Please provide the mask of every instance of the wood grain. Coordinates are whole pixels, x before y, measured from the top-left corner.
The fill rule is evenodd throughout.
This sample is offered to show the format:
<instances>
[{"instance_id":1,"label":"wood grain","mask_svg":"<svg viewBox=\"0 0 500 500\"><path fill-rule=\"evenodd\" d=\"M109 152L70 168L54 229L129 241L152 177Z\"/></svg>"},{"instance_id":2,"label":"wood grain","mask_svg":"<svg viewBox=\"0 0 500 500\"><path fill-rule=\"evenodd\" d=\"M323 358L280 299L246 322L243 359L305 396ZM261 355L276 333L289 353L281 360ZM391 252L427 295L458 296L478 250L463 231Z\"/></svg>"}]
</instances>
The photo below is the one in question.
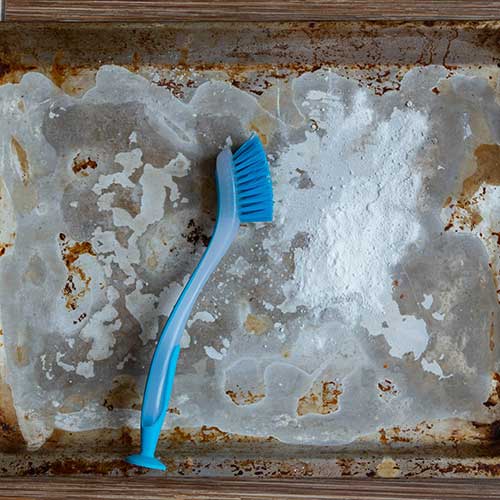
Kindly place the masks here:
<instances>
[{"instance_id":1,"label":"wood grain","mask_svg":"<svg viewBox=\"0 0 500 500\"><path fill-rule=\"evenodd\" d=\"M287 499L308 500L367 500L371 499L400 500L476 500L500 499L500 480L411 480L351 479L323 480L319 479L301 480L252 480L203 478L178 480L154 477L131 478L74 477L64 478L0 479L0 498L22 500L41 498L72 500L104 499L139 500L179 499L202 500L283 500Z\"/></svg>"},{"instance_id":2,"label":"wood grain","mask_svg":"<svg viewBox=\"0 0 500 500\"><path fill-rule=\"evenodd\" d=\"M483 20L500 19L500 0L306 0L187 0L183 1L155 0L6 0L6 20L11 21L144 21L201 20L280 21L303 20L433 20L443 19L452 20Z\"/></svg>"}]
</instances>

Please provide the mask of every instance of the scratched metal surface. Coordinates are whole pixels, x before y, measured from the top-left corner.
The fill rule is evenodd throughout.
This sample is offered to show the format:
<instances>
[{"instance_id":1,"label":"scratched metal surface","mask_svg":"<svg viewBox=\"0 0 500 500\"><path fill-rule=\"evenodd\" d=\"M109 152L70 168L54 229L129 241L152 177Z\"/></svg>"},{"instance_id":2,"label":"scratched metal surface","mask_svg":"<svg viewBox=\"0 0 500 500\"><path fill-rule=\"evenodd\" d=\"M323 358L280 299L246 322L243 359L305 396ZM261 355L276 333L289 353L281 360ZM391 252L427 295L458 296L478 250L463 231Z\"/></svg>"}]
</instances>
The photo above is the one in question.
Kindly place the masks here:
<instances>
[{"instance_id":1,"label":"scratched metal surface","mask_svg":"<svg viewBox=\"0 0 500 500\"><path fill-rule=\"evenodd\" d=\"M261 136L269 155L276 199L274 224L242 226L239 237L199 300L185 333L171 407L159 449L172 474L409 476L418 475L497 475L496 444L498 437L498 322L500 134L498 25L494 23L429 24L317 23L241 25L181 23L174 25L0 26L1 186L0 267L1 464L5 473L140 473L119 459L138 444L138 426L144 377L158 331L208 241L215 219L214 158L222 146L241 143L252 129Z\"/></svg>"}]
</instances>

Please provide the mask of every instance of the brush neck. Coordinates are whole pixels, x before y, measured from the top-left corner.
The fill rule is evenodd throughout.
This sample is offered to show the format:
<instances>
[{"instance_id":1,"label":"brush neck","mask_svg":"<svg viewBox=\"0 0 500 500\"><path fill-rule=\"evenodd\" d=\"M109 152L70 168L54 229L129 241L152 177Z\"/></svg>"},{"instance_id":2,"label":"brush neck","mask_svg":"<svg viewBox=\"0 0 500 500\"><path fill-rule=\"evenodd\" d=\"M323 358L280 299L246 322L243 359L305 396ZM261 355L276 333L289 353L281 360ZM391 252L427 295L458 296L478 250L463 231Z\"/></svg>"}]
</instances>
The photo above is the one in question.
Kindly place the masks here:
<instances>
[{"instance_id":1,"label":"brush neck","mask_svg":"<svg viewBox=\"0 0 500 500\"><path fill-rule=\"evenodd\" d=\"M161 334L152 361L147 381L142 413L142 423L147 426L152 425L166 412L167 406L165 386L167 376L169 360L174 349L179 344L192 309L203 287L236 237L240 223L237 210L236 191L232 168L232 156L230 150L223 150L217 158L216 176L218 205L216 225L208 246L175 305Z\"/></svg>"}]
</instances>

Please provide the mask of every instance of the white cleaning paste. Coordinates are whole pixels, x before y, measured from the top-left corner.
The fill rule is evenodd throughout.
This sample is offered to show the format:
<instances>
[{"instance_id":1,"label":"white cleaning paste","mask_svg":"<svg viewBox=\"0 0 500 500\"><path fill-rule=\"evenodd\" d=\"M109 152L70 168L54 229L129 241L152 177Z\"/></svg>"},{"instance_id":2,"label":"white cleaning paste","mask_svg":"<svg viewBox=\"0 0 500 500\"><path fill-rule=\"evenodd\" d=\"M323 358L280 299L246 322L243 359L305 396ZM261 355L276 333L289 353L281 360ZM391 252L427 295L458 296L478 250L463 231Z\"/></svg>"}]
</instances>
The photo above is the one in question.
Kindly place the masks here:
<instances>
[{"instance_id":1,"label":"white cleaning paste","mask_svg":"<svg viewBox=\"0 0 500 500\"><path fill-rule=\"evenodd\" d=\"M317 91L307 99L314 99L310 114L325 132L321 137L317 133L306 132L306 140L294 145L279 157L276 170L281 177L276 181L277 219L280 228L290 241L299 234L306 234L303 248L294 249L294 277L282 286L286 299L280 306L284 312L294 312L299 305L319 312L328 307L338 309L349 323L369 318L366 324L373 325L373 319L385 316L394 305L391 295L391 272L411 244L418 241L421 230L417 215L417 199L421 186L421 177L412 167L427 130L427 119L420 111L395 109L387 119L379 119L367 103L367 92L359 89L349 112L341 101L332 99L331 95ZM399 356L412 351L417 359L428 344L424 321L407 318L403 329L419 331L404 339L391 335L391 328L369 333L386 335L392 349L391 354ZM289 189L298 169L306 170L313 186L308 189ZM268 249L272 251L272 244L268 241Z\"/></svg>"}]
</instances>

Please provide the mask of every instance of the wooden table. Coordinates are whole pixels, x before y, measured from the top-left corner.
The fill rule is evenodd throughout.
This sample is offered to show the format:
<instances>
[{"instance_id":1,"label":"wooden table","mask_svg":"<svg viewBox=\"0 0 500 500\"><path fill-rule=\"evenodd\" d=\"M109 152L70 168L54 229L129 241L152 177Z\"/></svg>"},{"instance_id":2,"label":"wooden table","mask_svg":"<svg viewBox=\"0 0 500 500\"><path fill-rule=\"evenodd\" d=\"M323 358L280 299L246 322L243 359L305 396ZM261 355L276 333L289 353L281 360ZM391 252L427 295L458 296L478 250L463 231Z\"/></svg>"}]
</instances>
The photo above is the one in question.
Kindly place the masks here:
<instances>
[{"instance_id":1,"label":"wooden table","mask_svg":"<svg viewBox=\"0 0 500 500\"><path fill-rule=\"evenodd\" d=\"M178 480L148 477L139 479L107 478L64 478L6 479L0 480L0 499L23 500L38 498L73 500L103 499L138 500L237 500L282 500L286 499L331 500L371 500L375 499L392 500L476 500L500 499L500 481L496 480L374 480L370 479L358 480L354 479L322 480L318 479L302 480L258 480L228 479L187 479Z\"/></svg>"},{"instance_id":2,"label":"wooden table","mask_svg":"<svg viewBox=\"0 0 500 500\"><path fill-rule=\"evenodd\" d=\"M500 18L500 0L303 0L158 0L4 0L6 21L154 21L159 22L167 20L238 20L242 21L301 20L410 20L451 19L480 20Z\"/></svg>"}]
</instances>

